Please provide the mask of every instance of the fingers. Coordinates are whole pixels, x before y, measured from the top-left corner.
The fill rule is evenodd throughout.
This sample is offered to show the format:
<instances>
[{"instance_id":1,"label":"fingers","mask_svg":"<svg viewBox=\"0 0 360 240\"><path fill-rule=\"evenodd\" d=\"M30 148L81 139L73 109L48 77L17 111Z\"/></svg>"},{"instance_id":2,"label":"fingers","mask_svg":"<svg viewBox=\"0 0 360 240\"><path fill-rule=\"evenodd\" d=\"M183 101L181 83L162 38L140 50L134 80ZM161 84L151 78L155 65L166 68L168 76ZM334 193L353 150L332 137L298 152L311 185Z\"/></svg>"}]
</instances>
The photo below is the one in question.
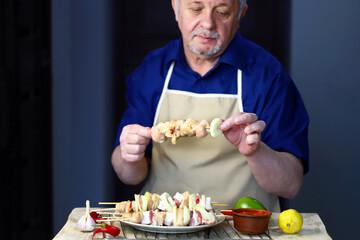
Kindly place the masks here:
<instances>
[{"instance_id":1,"label":"fingers","mask_svg":"<svg viewBox=\"0 0 360 240\"><path fill-rule=\"evenodd\" d=\"M151 135L150 128L146 127L143 127L139 125L128 125L124 127L120 137L120 142L121 152L122 158L128 161L137 161L143 158L146 147L149 142L151 138Z\"/></svg>"},{"instance_id":2,"label":"fingers","mask_svg":"<svg viewBox=\"0 0 360 240\"><path fill-rule=\"evenodd\" d=\"M259 120L256 114L252 113L239 113L234 115L228 119L224 121L223 122L220 126L220 128L223 132L224 131L231 129L233 126L238 125L245 125L253 123Z\"/></svg>"},{"instance_id":3,"label":"fingers","mask_svg":"<svg viewBox=\"0 0 360 240\"><path fill-rule=\"evenodd\" d=\"M247 136L246 137L246 142L248 145L252 145L260 143L261 139L261 133L265 128L266 125L264 121L257 121L251 124L250 124L244 128L244 132Z\"/></svg>"},{"instance_id":4,"label":"fingers","mask_svg":"<svg viewBox=\"0 0 360 240\"><path fill-rule=\"evenodd\" d=\"M248 135L255 133L260 133L265 129L266 125L264 121L258 120L260 121L257 121L248 125L244 128L244 133Z\"/></svg>"},{"instance_id":5,"label":"fingers","mask_svg":"<svg viewBox=\"0 0 360 240\"><path fill-rule=\"evenodd\" d=\"M250 145L254 145L260 143L261 139L260 134L253 134L246 136L246 144Z\"/></svg>"},{"instance_id":6,"label":"fingers","mask_svg":"<svg viewBox=\"0 0 360 240\"><path fill-rule=\"evenodd\" d=\"M122 158L127 161L131 161L132 162L141 160L144 157L145 153L146 145L138 145L130 144L122 143L124 144L120 144L121 154Z\"/></svg>"},{"instance_id":7,"label":"fingers","mask_svg":"<svg viewBox=\"0 0 360 240\"><path fill-rule=\"evenodd\" d=\"M128 125L124 127L123 131L127 131L128 134L138 135L144 138L146 138L151 139L151 135L150 128L148 127L143 127L139 125L135 124L133 125Z\"/></svg>"},{"instance_id":8,"label":"fingers","mask_svg":"<svg viewBox=\"0 0 360 240\"><path fill-rule=\"evenodd\" d=\"M266 126L264 121L258 119L257 115L253 113L238 113L223 122L220 126L220 128L224 133L227 139L233 144L238 147L240 152L246 155L252 154L257 148L257 147L261 141L261 134Z\"/></svg>"},{"instance_id":9,"label":"fingers","mask_svg":"<svg viewBox=\"0 0 360 240\"><path fill-rule=\"evenodd\" d=\"M254 113L240 113L236 115L235 114L234 123L238 125L243 124L248 124L253 123L259 120L256 114Z\"/></svg>"},{"instance_id":10,"label":"fingers","mask_svg":"<svg viewBox=\"0 0 360 240\"><path fill-rule=\"evenodd\" d=\"M142 145L134 144L127 144L125 145L126 144L122 145L122 147L126 147L126 152L129 154L138 155L144 153L146 149L147 144L140 144Z\"/></svg>"}]
</instances>

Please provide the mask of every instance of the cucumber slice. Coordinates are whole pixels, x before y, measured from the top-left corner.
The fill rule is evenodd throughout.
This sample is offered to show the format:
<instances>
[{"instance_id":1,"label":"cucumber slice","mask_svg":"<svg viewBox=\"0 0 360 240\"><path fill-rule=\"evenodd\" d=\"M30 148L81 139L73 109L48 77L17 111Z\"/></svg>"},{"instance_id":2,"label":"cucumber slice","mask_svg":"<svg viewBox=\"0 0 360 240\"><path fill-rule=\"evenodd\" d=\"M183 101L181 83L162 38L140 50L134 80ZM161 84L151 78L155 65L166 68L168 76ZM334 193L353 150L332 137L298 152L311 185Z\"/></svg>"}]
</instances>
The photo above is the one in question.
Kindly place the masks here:
<instances>
[{"instance_id":1,"label":"cucumber slice","mask_svg":"<svg viewBox=\"0 0 360 240\"><path fill-rule=\"evenodd\" d=\"M222 132L219 128L219 127L222 122L223 121L219 118L214 118L216 119L213 119L210 125L210 134L212 137L216 137L222 134Z\"/></svg>"},{"instance_id":2,"label":"cucumber slice","mask_svg":"<svg viewBox=\"0 0 360 240\"><path fill-rule=\"evenodd\" d=\"M187 226L189 224L190 220L190 211L188 207L186 206L184 206L183 211L184 211L184 215L183 222L184 226Z\"/></svg>"},{"instance_id":3,"label":"cucumber slice","mask_svg":"<svg viewBox=\"0 0 360 240\"><path fill-rule=\"evenodd\" d=\"M135 200L135 207L138 211L142 211L141 205L140 202L140 195L138 194L134 194Z\"/></svg>"},{"instance_id":4,"label":"cucumber slice","mask_svg":"<svg viewBox=\"0 0 360 240\"><path fill-rule=\"evenodd\" d=\"M143 198L142 206L142 210L144 211L151 210L149 209L148 208L148 203L150 199L148 198L151 198L151 194L148 192L146 192Z\"/></svg>"},{"instance_id":5,"label":"cucumber slice","mask_svg":"<svg viewBox=\"0 0 360 240\"><path fill-rule=\"evenodd\" d=\"M177 216L178 218L177 214L179 214L177 212L178 210L176 206L173 206L173 212L172 210L173 214L173 224L174 226L178 226L178 221Z\"/></svg>"},{"instance_id":6,"label":"cucumber slice","mask_svg":"<svg viewBox=\"0 0 360 240\"><path fill-rule=\"evenodd\" d=\"M161 200L165 205L166 211L171 212L173 212L173 204L172 206L169 202L169 198L171 199L170 193L169 195L167 192L164 192L161 196ZM175 206L175 203L174 204Z\"/></svg>"}]
</instances>

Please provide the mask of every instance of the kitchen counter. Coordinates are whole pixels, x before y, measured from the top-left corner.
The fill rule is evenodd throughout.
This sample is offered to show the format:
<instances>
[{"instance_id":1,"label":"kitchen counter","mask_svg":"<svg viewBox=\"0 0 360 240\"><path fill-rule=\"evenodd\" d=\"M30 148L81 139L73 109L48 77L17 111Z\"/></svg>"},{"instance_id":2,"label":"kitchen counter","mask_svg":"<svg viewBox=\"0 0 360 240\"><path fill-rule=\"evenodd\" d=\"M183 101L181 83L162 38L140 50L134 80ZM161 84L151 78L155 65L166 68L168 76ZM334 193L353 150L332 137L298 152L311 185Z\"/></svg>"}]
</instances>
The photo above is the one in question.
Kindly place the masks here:
<instances>
[{"instance_id":1,"label":"kitchen counter","mask_svg":"<svg viewBox=\"0 0 360 240\"><path fill-rule=\"evenodd\" d=\"M300 213L303 217L303 227L297 234L284 234L278 226L278 218L280 213L272 213L269 225L269 229L264 234L258 235L249 235L243 234L234 229L233 225L233 221L231 217L226 219L220 224L216 226L207 228L200 231L189 233L181 233L177 234L173 233L155 233L139 230L118 221L111 222L111 225L118 226L121 230L119 235L115 237L108 234L100 233L95 235L94 239L98 240L109 239L306 239L327 240L331 239L326 230L325 226L317 213ZM67 221L63 227L54 238L54 240L81 239L91 239L93 232L84 233L77 229L77 222L85 213L85 208L74 208L70 214Z\"/></svg>"}]
</instances>

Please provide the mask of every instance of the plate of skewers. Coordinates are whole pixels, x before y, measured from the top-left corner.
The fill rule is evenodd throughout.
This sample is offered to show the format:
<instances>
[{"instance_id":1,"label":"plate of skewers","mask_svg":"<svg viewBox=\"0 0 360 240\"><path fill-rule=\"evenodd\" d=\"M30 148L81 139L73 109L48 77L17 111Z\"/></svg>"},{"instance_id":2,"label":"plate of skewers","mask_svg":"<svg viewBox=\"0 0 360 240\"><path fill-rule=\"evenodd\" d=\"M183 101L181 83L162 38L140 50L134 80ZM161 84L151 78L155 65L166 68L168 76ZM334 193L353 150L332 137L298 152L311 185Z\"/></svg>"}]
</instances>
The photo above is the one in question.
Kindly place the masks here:
<instances>
[{"instance_id":1,"label":"plate of skewers","mask_svg":"<svg viewBox=\"0 0 360 240\"><path fill-rule=\"evenodd\" d=\"M107 203L101 202L98 204L115 204L115 213L109 213L115 216L110 218L113 220L119 220L120 222L135 228L139 230L158 233L188 233L195 232L207 229L222 223L225 219L225 215L216 215L213 206L226 206L226 204L219 204L211 201L211 198L204 195L196 194L190 194L188 191L181 194L179 192L172 196L166 192L160 195L147 192L143 195L134 194L135 200L131 201L125 201L117 203Z\"/></svg>"}]
</instances>

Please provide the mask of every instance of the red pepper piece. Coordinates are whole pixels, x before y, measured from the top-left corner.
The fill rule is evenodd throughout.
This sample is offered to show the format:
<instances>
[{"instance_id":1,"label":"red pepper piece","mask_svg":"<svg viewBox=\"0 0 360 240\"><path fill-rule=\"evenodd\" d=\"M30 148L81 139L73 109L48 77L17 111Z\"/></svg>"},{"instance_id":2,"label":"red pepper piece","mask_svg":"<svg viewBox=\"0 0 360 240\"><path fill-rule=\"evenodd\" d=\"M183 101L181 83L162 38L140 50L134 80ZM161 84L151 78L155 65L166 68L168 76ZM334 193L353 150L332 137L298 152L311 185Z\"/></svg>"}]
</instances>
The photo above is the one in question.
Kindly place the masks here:
<instances>
[{"instance_id":1,"label":"red pepper piece","mask_svg":"<svg viewBox=\"0 0 360 240\"><path fill-rule=\"evenodd\" d=\"M98 229L93 233L92 240L96 234L100 232L108 233L109 234L113 236L115 236L119 235L120 231L121 230L117 227L103 223L102 225L101 223L101 228Z\"/></svg>"},{"instance_id":2,"label":"red pepper piece","mask_svg":"<svg viewBox=\"0 0 360 240\"><path fill-rule=\"evenodd\" d=\"M108 229L108 233L113 236L116 236L120 234L120 229L118 227L106 224L106 228Z\"/></svg>"},{"instance_id":3,"label":"red pepper piece","mask_svg":"<svg viewBox=\"0 0 360 240\"><path fill-rule=\"evenodd\" d=\"M106 220L106 218L99 218L100 214L94 211L93 211L89 213L91 214L90 215L96 223L97 222L99 221L97 220Z\"/></svg>"},{"instance_id":4,"label":"red pepper piece","mask_svg":"<svg viewBox=\"0 0 360 240\"><path fill-rule=\"evenodd\" d=\"M90 211L90 215L94 220L94 218L98 218L100 214L94 211L92 211L91 213Z\"/></svg>"},{"instance_id":5,"label":"red pepper piece","mask_svg":"<svg viewBox=\"0 0 360 240\"><path fill-rule=\"evenodd\" d=\"M174 129L170 129L170 133L173 134L174 133Z\"/></svg>"},{"instance_id":6,"label":"red pepper piece","mask_svg":"<svg viewBox=\"0 0 360 240\"><path fill-rule=\"evenodd\" d=\"M200 200L201 199L196 199L196 204L199 204Z\"/></svg>"},{"instance_id":7,"label":"red pepper piece","mask_svg":"<svg viewBox=\"0 0 360 240\"><path fill-rule=\"evenodd\" d=\"M232 209L228 209L228 211L222 211L221 209L221 213L224 215L233 216L232 211L233 210L235 209L233 207Z\"/></svg>"}]
</instances>

